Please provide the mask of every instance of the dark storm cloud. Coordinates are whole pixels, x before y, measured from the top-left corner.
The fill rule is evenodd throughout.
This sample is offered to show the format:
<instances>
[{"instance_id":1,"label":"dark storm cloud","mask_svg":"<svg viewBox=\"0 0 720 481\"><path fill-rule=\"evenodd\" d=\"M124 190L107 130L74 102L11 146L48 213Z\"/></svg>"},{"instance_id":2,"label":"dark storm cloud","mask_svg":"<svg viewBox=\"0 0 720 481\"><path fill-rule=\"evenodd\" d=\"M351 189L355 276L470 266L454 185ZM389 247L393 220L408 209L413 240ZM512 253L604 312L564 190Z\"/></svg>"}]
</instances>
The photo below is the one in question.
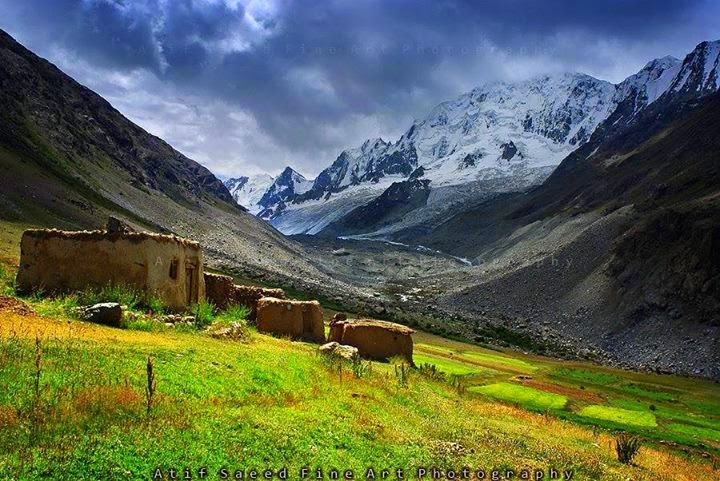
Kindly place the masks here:
<instances>
[{"instance_id":1,"label":"dark storm cloud","mask_svg":"<svg viewBox=\"0 0 720 481\"><path fill-rule=\"evenodd\" d=\"M42 52L53 46L97 68L128 73L141 68L153 74L153 85L180 95L222 104L229 119L238 117L233 108L253 117L242 126L257 129L253 151L237 152L238 172L251 165L277 170L289 161L314 174L342 149L360 142L363 135L396 134L405 128L410 117L421 115L435 104L486 80L525 76L554 69L577 70L613 78L631 73L654 56L684 53L701 40L720 34L713 21L720 12L715 3L680 1L607 1L603 2L529 1L311 1L242 1L200 0L31 0L9 4L10 0L0 0L0 24ZM219 146L237 133L222 131L237 128L237 124L211 121L220 131L208 132ZM214 153L206 162L228 173L232 159L219 160ZM229 151L197 141L208 150ZM151 89L141 82L133 88ZM233 149L243 150L236 138Z\"/></svg>"}]
</instances>

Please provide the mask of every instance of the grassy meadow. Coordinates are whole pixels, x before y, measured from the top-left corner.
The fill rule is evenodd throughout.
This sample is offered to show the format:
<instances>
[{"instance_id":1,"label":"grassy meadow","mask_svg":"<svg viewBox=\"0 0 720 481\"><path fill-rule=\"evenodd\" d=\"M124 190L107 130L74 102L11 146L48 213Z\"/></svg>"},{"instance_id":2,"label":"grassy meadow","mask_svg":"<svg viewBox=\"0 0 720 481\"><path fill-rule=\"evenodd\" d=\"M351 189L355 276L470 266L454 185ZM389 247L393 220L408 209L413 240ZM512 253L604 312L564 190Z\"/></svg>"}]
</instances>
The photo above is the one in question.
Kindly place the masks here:
<instances>
[{"instance_id":1,"label":"grassy meadow","mask_svg":"<svg viewBox=\"0 0 720 481\"><path fill-rule=\"evenodd\" d=\"M219 470L287 469L291 479L297 479L302 468L323 469L323 479L332 479L331 469L352 469L361 480L369 468L390 470L392 480L400 467L408 478L415 478L419 468L486 470L488 478L495 469L507 479L507 471L545 472L552 468L573 473L572 479L605 480L720 480L720 386L705 380L634 373L504 351L494 351L417 332L414 370L397 363L342 363L317 355L315 345L262 335L250 327L242 341L218 339L193 326L172 329L155 320L151 306L138 303L124 330L80 322L71 315L78 296L47 300L39 296L21 299L35 312L22 312L7 302L0 310L0 480L51 479L86 480L151 479L159 467L167 480L170 469L192 468L192 479L199 479L199 468L208 468L208 479L220 479ZM638 436L642 445L632 464L619 463L614 444L619 431ZM17 253L1 248L0 295L11 296ZM245 315L239 310L208 317L207 322L230 322ZM22 228L2 228L0 243L4 244Z\"/></svg>"}]
</instances>

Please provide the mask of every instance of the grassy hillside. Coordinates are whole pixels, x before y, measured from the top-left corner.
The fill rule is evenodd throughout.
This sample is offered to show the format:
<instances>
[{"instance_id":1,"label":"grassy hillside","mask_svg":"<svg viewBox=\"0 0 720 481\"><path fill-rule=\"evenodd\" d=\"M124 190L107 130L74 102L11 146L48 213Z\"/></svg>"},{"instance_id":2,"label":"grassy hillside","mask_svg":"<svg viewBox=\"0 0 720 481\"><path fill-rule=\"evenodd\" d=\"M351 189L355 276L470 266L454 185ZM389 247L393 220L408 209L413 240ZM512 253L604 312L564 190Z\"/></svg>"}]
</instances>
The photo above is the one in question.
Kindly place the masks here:
<instances>
[{"instance_id":1,"label":"grassy hillside","mask_svg":"<svg viewBox=\"0 0 720 481\"><path fill-rule=\"evenodd\" d=\"M2 297L0 312L0 479L151 479L155 469L207 468L215 480L220 469L287 469L294 480L303 467L322 468L327 477L331 469L352 469L361 480L368 468L396 470L399 466L413 479L418 468L477 469L505 471L572 470L574 479L643 480L718 480L717 456L720 452L720 390L716 384L700 380L631 373L508 352L492 351L418 332L415 359L420 368L385 363L339 364L316 354L314 345L254 333L244 342L220 340L193 329L170 329L158 322L134 323L135 329L114 329L81 322L68 315L66 299L23 298L33 312L25 312L8 297ZM616 461L614 439L618 430L639 434L644 441L633 466ZM3 248L2 296L12 295L13 252ZM152 357L155 386L152 407L147 409L147 360ZM13 237L12 228L6 228L0 242Z\"/></svg>"}]
</instances>

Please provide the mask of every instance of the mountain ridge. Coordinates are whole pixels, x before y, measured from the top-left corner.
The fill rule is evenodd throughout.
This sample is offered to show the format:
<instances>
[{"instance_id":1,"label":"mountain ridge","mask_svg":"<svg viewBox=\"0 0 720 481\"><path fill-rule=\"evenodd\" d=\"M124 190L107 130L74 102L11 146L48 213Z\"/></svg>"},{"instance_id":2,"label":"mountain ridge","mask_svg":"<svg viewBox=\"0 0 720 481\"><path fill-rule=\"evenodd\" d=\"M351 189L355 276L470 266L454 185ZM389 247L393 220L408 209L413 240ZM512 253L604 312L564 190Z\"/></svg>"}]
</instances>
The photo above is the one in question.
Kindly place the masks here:
<instances>
[{"instance_id":1,"label":"mountain ridge","mask_svg":"<svg viewBox=\"0 0 720 481\"><path fill-rule=\"evenodd\" d=\"M423 167L431 190L443 187L493 181L494 190L478 193L477 202L488 196L531 188L544 180L552 169L576 149L590 141L594 132L611 118L617 130L673 88L687 96L698 81L708 92L716 88L717 67L699 76L684 73L697 70L702 58L717 61L716 42L702 42L681 61L671 56L651 60L636 73L616 85L581 73L563 73L552 76L543 75L521 82L491 82L434 107L424 119L414 121L398 140L389 143L380 138L368 139L359 146L342 152L331 165L320 173L306 192L285 197L277 205L267 206L263 216L286 234L319 233L325 229L329 232L343 234L337 223L349 225L340 218L346 214L358 219L356 210L375 200L395 183L405 181L419 167ZM441 212L439 205L415 204L423 212L432 211L433 223L451 212ZM387 236L394 228L386 226L379 232L366 231L366 235ZM422 223L430 215L417 212L416 218ZM688 84L680 85L678 80L685 77Z\"/></svg>"}]
</instances>

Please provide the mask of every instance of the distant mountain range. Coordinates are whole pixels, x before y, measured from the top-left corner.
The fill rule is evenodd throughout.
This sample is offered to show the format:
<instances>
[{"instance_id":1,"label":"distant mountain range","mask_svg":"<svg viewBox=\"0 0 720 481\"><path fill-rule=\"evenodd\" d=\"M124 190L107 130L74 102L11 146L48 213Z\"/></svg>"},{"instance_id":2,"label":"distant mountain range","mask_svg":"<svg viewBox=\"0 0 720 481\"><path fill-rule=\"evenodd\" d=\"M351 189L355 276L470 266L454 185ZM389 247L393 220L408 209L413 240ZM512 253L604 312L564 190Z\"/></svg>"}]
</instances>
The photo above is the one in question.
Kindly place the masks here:
<instances>
[{"instance_id":1,"label":"distant mountain range","mask_svg":"<svg viewBox=\"0 0 720 481\"><path fill-rule=\"evenodd\" d=\"M473 205L495 195L524 190L545 180L563 159L580 146L586 144L599 127L619 129L661 97L699 98L718 90L718 61L720 41L701 43L681 61L669 56L651 61L638 72L617 85L582 74L564 74L540 77L522 82L494 82L479 87L453 100L438 105L422 120L415 121L398 140L369 139L357 148L345 150L311 182L302 178L302 188L291 188L285 179L268 187L267 195L240 198L253 205L244 205L287 234L321 233L391 238L399 230L433 228L466 205Z\"/></svg>"}]
</instances>

